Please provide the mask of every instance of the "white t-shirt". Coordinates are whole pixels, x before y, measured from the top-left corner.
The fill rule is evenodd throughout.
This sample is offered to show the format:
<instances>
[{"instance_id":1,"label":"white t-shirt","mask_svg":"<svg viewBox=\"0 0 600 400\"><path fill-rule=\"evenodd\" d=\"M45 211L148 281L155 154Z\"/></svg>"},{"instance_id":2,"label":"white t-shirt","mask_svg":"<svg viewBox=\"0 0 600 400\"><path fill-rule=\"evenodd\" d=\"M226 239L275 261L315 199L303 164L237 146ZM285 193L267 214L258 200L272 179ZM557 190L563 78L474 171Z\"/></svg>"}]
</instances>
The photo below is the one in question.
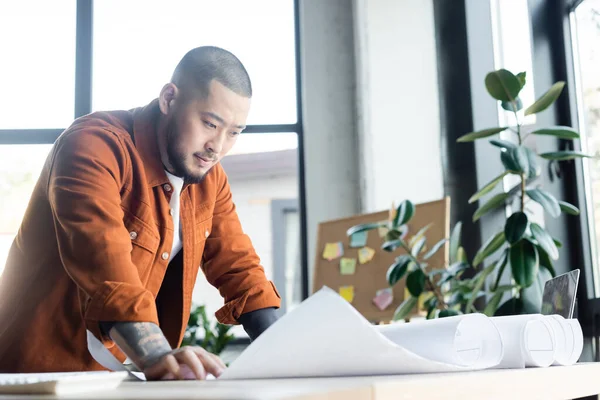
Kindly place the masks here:
<instances>
[{"instance_id":1,"label":"white t-shirt","mask_svg":"<svg viewBox=\"0 0 600 400\"><path fill-rule=\"evenodd\" d=\"M170 255L169 263L173 259L182 248L182 235L180 221L180 194L184 184L183 178L175 176L165 170L173 189L170 202L170 207L172 211L173 224L174 228L174 235L172 249Z\"/></svg>"}]
</instances>

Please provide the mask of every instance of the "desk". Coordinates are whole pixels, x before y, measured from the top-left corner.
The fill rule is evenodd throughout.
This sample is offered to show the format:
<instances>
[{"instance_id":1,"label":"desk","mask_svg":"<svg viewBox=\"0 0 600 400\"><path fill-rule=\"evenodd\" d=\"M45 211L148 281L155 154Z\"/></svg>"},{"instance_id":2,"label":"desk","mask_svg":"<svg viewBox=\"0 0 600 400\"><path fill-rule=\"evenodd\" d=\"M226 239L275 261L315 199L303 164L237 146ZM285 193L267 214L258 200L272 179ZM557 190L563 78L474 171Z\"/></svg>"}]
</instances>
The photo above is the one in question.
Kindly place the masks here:
<instances>
[{"instance_id":1,"label":"desk","mask_svg":"<svg viewBox=\"0 0 600 400\"><path fill-rule=\"evenodd\" d=\"M375 400L420 399L434 400L439 399L484 399L488 400L539 399L571 399L600 393L600 363L584 363L569 367L533 368L522 370L491 370L461 373L428 374L393 376L328 378L287 379L232 381L126 382L113 391L83 394L63 398L96 399L202 399L218 400L242 399L331 400ZM35 396L0 396L0 399L40 399L45 397Z\"/></svg>"}]
</instances>

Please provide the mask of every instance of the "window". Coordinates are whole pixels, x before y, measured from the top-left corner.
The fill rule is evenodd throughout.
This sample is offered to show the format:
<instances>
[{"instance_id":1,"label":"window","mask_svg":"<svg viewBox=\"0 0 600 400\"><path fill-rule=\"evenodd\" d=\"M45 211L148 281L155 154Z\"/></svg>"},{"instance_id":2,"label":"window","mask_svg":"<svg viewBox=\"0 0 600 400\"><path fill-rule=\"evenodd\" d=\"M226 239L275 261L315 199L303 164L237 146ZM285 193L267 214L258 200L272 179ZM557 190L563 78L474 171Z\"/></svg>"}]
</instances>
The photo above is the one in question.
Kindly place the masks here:
<instances>
[{"instance_id":1,"label":"window","mask_svg":"<svg viewBox=\"0 0 600 400\"><path fill-rule=\"evenodd\" d=\"M596 157L600 156L600 13L600 0L587 0L582 2L571 15L572 32L576 66L579 120L583 151ZM584 166L584 177L586 188L586 206L590 217L588 221L591 235L594 287L595 296L600 295L600 277L598 253L600 249L600 160L596 158L591 160L583 160Z\"/></svg>"},{"instance_id":2,"label":"window","mask_svg":"<svg viewBox=\"0 0 600 400\"><path fill-rule=\"evenodd\" d=\"M0 84L11 95L0 100L0 106L4 112L0 121L0 272L4 267L8 250L19 227L29 198L52 144L61 131L71 124L77 109L84 113L100 110L129 109L146 105L157 97L163 85L168 82L177 63L188 50L201 45L215 45L231 51L243 62L252 79L254 93L247 128L223 163L229 177L234 199L243 227L252 239L269 279L282 275L288 292L297 301L302 283L299 256L301 241L299 212L286 214L281 223L288 239L281 245L290 256L280 265L275 262L273 205L280 201L299 202L298 136L301 130L297 97L296 21L294 0L222 0L175 0L167 2L156 0L71 0L56 4L42 0L23 0L0 5L0 35L15 39L0 42L0 52L9 62L0 63ZM213 312L222 306L223 300L200 273L193 300ZM234 334L246 336L239 326ZM91 32L91 49L86 41ZM297 279L296 286L287 281Z\"/></svg>"},{"instance_id":3,"label":"window","mask_svg":"<svg viewBox=\"0 0 600 400\"><path fill-rule=\"evenodd\" d=\"M4 268L9 249L18 230L26 209L28 200L51 147L50 145L0 145L0 264L0 274Z\"/></svg>"},{"instance_id":4,"label":"window","mask_svg":"<svg viewBox=\"0 0 600 400\"><path fill-rule=\"evenodd\" d=\"M244 63L253 81L253 108L247 124L283 124L296 122L296 101L293 0L177 0L166 2L162 0L103 0L94 2L93 109L133 108L146 104L158 95L163 85L168 82L176 64L189 49L204 45L215 45L231 51Z\"/></svg>"},{"instance_id":5,"label":"window","mask_svg":"<svg viewBox=\"0 0 600 400\"><path fill-rule=\"evenodd\" d=\"M0 1L0 51L2 62L0 62L0 84L3 94L0 98L0 129L55 128L65 127L73 119L74 101L75 42L75 1L52 2L43 0Z\"/></svg>"}]
</instances>

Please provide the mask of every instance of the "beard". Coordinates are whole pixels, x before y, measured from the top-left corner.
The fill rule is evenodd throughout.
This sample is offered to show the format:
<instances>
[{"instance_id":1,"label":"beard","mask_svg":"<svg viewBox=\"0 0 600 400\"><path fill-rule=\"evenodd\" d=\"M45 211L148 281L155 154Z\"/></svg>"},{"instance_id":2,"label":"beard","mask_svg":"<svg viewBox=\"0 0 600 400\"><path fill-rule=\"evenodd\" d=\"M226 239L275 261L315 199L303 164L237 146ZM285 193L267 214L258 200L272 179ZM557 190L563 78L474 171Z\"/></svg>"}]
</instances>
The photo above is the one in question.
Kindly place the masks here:
<instances>
[{"instance_id":1,"label":"beard","mask_svg":"<svg viewBox=\"0 0 600 400\"><path fill-rule=\"evenodd\" d=\"M180 138L181 132L174 117L168 122L166 135L167 145L167 154L169 163L172 167L174 171L169 171L174 175L180 177L188 184L194 184L201 183L204 179L206 175L210 170L203 173L192 171L188 164L189 159L195 156L186 151L180 144L181 142ZM202 152L197 155L207 159L213 159L215 156L206 152Z\"/></svg>"}]
</instances>

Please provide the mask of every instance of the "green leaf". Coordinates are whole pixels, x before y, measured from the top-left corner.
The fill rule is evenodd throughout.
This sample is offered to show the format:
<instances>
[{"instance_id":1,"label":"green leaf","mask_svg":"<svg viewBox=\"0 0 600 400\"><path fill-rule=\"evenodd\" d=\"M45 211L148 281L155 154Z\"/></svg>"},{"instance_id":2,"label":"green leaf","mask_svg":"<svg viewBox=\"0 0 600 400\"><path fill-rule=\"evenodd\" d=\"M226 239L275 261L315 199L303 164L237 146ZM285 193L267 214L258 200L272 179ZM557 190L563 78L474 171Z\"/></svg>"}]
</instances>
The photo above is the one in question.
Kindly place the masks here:
<instances>
[{"instance_id":1,"label":"green leaf","mask_svg":"<svg viewBox=\"0 0 600 400\"><path fill-rule=\"evenodd\" d=\"M504 149L509 149L516 148L518 145L512 142L505 140L497 139L493 139L489 141L492 145Z\"/></svg>"},{"instance_id":2,"label":"green leaf","mask_svg":"<svg viewBox=\"0 0 600 400\"><path fill-rule=\"evenodd\" d=\"M422 270L419 268L408 274L406 281L406 286L411 295L415 297L419 297L423 291L425 287L426 277Z\"/></svg>"},{"instance_id":3,"label":"green leaf","mask_svg":"<svg viewBox=\"0 0 600 400\"><path fill-rule=\"evenodd\" d=\"M553 238L553 241L556 246L556 247L560 249L562 246L562 242L559 240L555 238Z\"/></svg>"},{"instance_id":4,"label":"green leaf","mask_svg":"<svg viewBox=\"0 0 600 400\"><path fill-rule=\"evenodd\" d=\"M527 116L533 114L538 113L548 108L551 104L555 102L560 95L566 83L560 80L559 82L555 83L552 87L530 106L526 109L524 115Z\"/></svg>"},{"instance_id":5,"label":"green leaf","mask_svg":"<svg viewBox=\"0 0 600 400\"><path fill-rule=\"evenodd\" d=\"M478 131L468 133L458 138L456 142L470 142L474 141L478 139L489 137L499 133L507 129L507 127L498 127L496 128L490 128Z\"/></svg>"},{"instance_id":6,"label":"green leaf","mask_svg":"<svg viewBox=\"0 0 600 400\"><path fill-rule=\"evenodd\" d=\"M492 297L485 307L483 312L486 316L491 317L494 315L503 296L503 292L496 292Z\"/></svg>"},{"instance_id":7,"label":"green leaf","mask_svg":"<svg viewBox=\"0 0 600 400\"><path fill-rule=\"evenodd\" d=\"M522 212L516 212L508 218L506 222L504 231L506 239L510 244L514 244L522 239L527 229L528 225L528 218L526 214Z\"/></svg>"},{"instance_id":8,"label":"green leaf","mask_svg":"<svg viewBox=\"0 0 600 400\"><path fill-rule=\"evenodd\" d=\"M537 248L539 256L540 268L544 268L549 271L549 272L553 278L557 275L553 266L553 263L549 256L546 252L542 247L538 246Z\"/></svg>"},{"instance_id":9,"label":"green leaf","mask_svg":"<svg viewBox=\"0 0 600 400\"><path fill-rule=\"evenodd\" d=\"M384 251L391 252L392 252L398 248L402 245L402 239L397 239L395 240L387 241L383 243L381 247Z\"/></svg>"},{"instance_id":10,"label":"green leaf","mask_svg":"<svg viewBox=\"0 0 600 400\"><path fill-rule=\"evenodd\" d=\"M506 170L510 171L511 172L518 173L519 171L519 166L516 161L513 157L513 153L516 149L516 146L515 148L507 149L506 151L502 151L500 154L501 161Z\"/></svg>"},{"instance_id":11,"label":"green leaf","mask_svg":"<svg viewBox=\"0 0 600 400\"><path fill-rule=\"evenodd\" d=\"M541 169L538 164L537 159L537 154L530 149L526 147L524 147L527 156L529 168L528 178L533 178L539 176L541 173Z\"/></svg>"},{"instance_id":12,"label":"green leaf","mask_svg":"<svg viewBox=\"0 0 600 400\"><path fill-rule=\"evenodd\" d=\"M462 262L466 263L468 262L468 258L466 252L462 246L460 247L459 248L457 254L457 262Z\"/></svg>"},{"instance_id":13,"label":"green leaf","mask_svg":"<svg viewBox=\"0 0 600 400\"><path fill-rule=\"evenodd\" d=\"M540 157L550 160L555 160L559 161L572 160L578 158L593 158L593 156L588 155L582 152L566 150L565 151L561 151L544 153L540 154Z\"/></svg>"},{"instance_id":14,"label":"green leaf","mask_svg":"<svg viewBox=\"0 0 600 400\"><path fill-rule=\"evenodd\" d=\"M433 226L433 223L429 223L429 224L420 229L409 241L408 245L411 249L412 248L416 242L423 238L428 229L432 226Z\"/></svg>"},{"instance_id":15,"label":"green leaf","mask_svg":"<svg viewBox=\"0 0 600 400\"><path fill-rule=\"evenodd\" d=\"M441 310L438 315L440 319L441 318L455 316L459 315L459 312L455 310L451 309L444 309L446 310Z\"/></svg>"},{"instance_id":16,"label":"green leaf","mask_svg":"<svg viewBox=\"0 0 600 400\"><path fill-rule=\"evenodd\" d=\"M398 307L395 311L393 318L394 321L400 320L405 318L413 309L416 305L419 298L410 296L410 297L404 300Z\"/></svg>"},{"instance_id":17,"label":"green leaf","mask_svg":"<svg viewBox=\"0 0 600 400\"><path fill-rule=\"evenodd\" d=\"M555 126L551 127L545 128L535 130L530 133L540 135L546 135L553 136L564 139L577 139L581 136L579 133L570 127L564 126Z\"/></svg>"},{"instance_id":18,"label":"green leaf","mask_svg":"<svg viewBox=\"0 0 600 400\"><path fill-rule=\"evenodd\" d=\"M426 319L434 319L436 317L436 313L437 309L436 307L430 307L428 310L427 316Z\"/></svg>"},{"instance_id":19,"label":"green leaf","mask_svg":"<svg viewBox=\"0 0 600 400\"><path fill-rule=\"evenodd\" d=\"M478 293L483 287L487 278L495 269L497 264L491 264L482 270L476 275L475 280L475 285L473 289L473 293ZM477 296L472 296L469 300L465 308L467 311L470 310Z\"/></svg>"},{"instance_id":20,"label":"green leaf","mask_svg":"<svg viewBox=\"0 0 600 400\"><path fill-rule=\"evenodd\" d=\"M503 164L506 169L512 172L519 173L529 174L529 161L527 151L525 147L521 146L516 147L512 148L505 151L501 152L501 160Z\"/></svg>"},{"instance_id":21,"label":"green leaf","mask_svg":"<svg viewBox=\"0 0 600 400\"><path fill-rule=\"evenodd\" d=\"M516 112L522 109L523 108L523 104L520 98L518 96L514 102L505 101L501 102L501 107L506 110L512 112Z\"/></svg>"},{"instance_id":22,"label":"green leaf","mask_svg":"<svg viewBox=\"0 0 600 400\"><path fill-rule=\"evenodd\" d=\"M540 189L531 189L526 191L527 195L533 200L541 205L552 217L556 218L560 215L561 211L560 206L556 198L549 193Z\"/></svg>"},{"instance_id":23,"label":"green leaf","mask_svg":"<svg viewBox=\"0 0 600 400\"><path fill-rule=\"evenodd\" d=\"M423 259L426 260L427 260L433 256L447 241L447 239L443 239L438 242L424 255Z\"/></svg>"},{"instance_id":24,"label":"green leaf","mask_svg":"<svg viewBox=\"0 0 600 400\"><path fill-rule=\"evenodd\" d=\"M519 81L521 88L522 88L525 86L526 82L526 72L521 72L516 75L516 76Z\"/></svg>"},{"instance_id":25,"label":"green leaf","mask_svg":"<svg viewBox=\"0 0 600 400\"><path fill-rule=\"evenodd\" d=\"M473 266L476 267L482 262L489 256L496 252L505 242L505 235L503 231L502 231L487 240L486 242L479 250L476 254L473 260Z\"/></svg>"},{"instance_id":26,"label":"green leaf","mask_svg":"<svg viewBox=\"0 0 600 400\"><path fill-rule=\"evenodd\" d=\"M547 254L554 260L558 260L559 256L559 252L550 234L546 230L536 223L531 223L531 231L534 237L537 241L540 247L542 247Z\"/></svg>"},{"instance_id":27,"label":"green leaf","mask_svg":"<svg viewBox=\"0 0 600 400\"><path fill-rule=\"evenodd\" d=\"M405 224L413 217L415 210L414 204L410 200L405 200L398 206L397 211L395 217L393 221L393 226L394 228Z\"/></svg>"},{"instance_id":28,"label":"green leaf","mask_svg":"<svg viewBox=\"0 0 600 400\"><path fill-rule=\"evenodd\" d=\"M385 237L386 241L391 241L404 238L408 232L408 227L404 225L396 228L390 229L387 232Z\"/></svg>"},{"instance_id":29,"label":"green leaf","mask_svg":"<svg viewBox=\"0 0 600 400\"><path fill-rule=\"evenodd\" d=\"M449 274L454 277L457 276L462 272L469 268L470 266L468 263L459 261L458 262L451 264L445 272L445 273Z\"/></svg>"},{"instance_id":30,"label":"green leaf","mask_svg":"<svg viewBox=\"0 0 600 400\"><path fill-rule=\"evenodd\" d=\"M415 243L411 250L411 254L415 257L417 257L421 252L426 242L426 238L424 237L422 237Z\"/></svg>"},{"instance_id":31,"label":"green leaf","mask_svg":"<svg viewBox=\"0 0 600 400\"><path fill-rule=\"evenodd\" d=\"M523 287L529 287L534 281L537 275L539 268L539 256L536 248L533 243L526 240L522 240L510 248L510 259L512 275L516 283Z\"/></svg>"},{"instance_id":32,"label":"green leaf","mask_svg":"<svg viewBox=\"0 0 600 400\"><path fill-rule=\"evenodd\" d=\"M449 260L451 264L457 261L458 251L460 246L462 227L462 222L460 221L455 224L455 225L451 233L449 244Z\"/></svg>"},{"instance_id":33,"label":"green leaf","mask_svg":"<svg viewBox=\"0 0 600 400\"><path fill-rule=\"evenodd\" d=\"M382 226L384 226L387 224L384 222L379 222L377 223L371 223L361 224L354 226L350 228L346 231L347 236L351 236L356 233L369 230L376 229Z\"/></svg>"},{"instance_id":34,"label":"green leaf","mask_svg":"<svg viewBox=\"0 0 600 400\"><path fill-rule=\"evenodd\" d=\"M580 214L580 210L575 206L567 202L563 201L558 201L560 207L562 211L568 214L572 215L577 216Z\"/></svg>"},{"instance_id":35,"label":"green leaf","mask_svg":"<svg viewBox=\"0 0 600 400\"><path fill-rule=\"evenodd\" d=\"M521 85L519 79L509 71L505 69L500 69L495 71L491 72L486 75L485 82L486 88L489 94L494 98L500 101L512 101L516 99L521 89Z\"/></svg>"},{"instance_id":36,"label":"green leaf","mask_svg":"<svg viewBox=\"0 0 600 400\"><path fill-rule=\"evenodd\" d=\"M490 192L501 182L504 177L510 173L509 171L505 171L505 172L495 178L487 184L470 198L468 202L471 204L472 203L480 199L481 197Z\"/></svg>"},{"instance_id":37,"label":"green leaf","mask_svg":"<svg viewBox=\"0 0 600 400\"><path fill-rule=\"evenodd\" d=\"M503 304L498 308L494 314L494 316L499 316L518 315L522 313L523 309L523 301L519 298L510 298Z\"/></svg>"},{"instance_id":38,"label":"green leaf","mask_svg":"<svg viewBox=\"0 0 600 400\"><path fill-rule=\"evenodd\" d=\"M394 286L406 273L409 265L412 260L410 256L406 255L402 255L397 257L394 264L389 267L386 276L386 280L390 286Z\"/></svg>"},{"instance_id":39,"label":"green leaf","mask_svg":"<svg viewBox=\"0 0 600 400\"><path fill-rule=\"evenodd\" d=\"M488 202L483 205L476 210L473 216L473 222L475 222L488 212L499 207L504 205L506 200L510 195L507 193L499 193L491 198Z\"/></svg>"}]
</instances>

